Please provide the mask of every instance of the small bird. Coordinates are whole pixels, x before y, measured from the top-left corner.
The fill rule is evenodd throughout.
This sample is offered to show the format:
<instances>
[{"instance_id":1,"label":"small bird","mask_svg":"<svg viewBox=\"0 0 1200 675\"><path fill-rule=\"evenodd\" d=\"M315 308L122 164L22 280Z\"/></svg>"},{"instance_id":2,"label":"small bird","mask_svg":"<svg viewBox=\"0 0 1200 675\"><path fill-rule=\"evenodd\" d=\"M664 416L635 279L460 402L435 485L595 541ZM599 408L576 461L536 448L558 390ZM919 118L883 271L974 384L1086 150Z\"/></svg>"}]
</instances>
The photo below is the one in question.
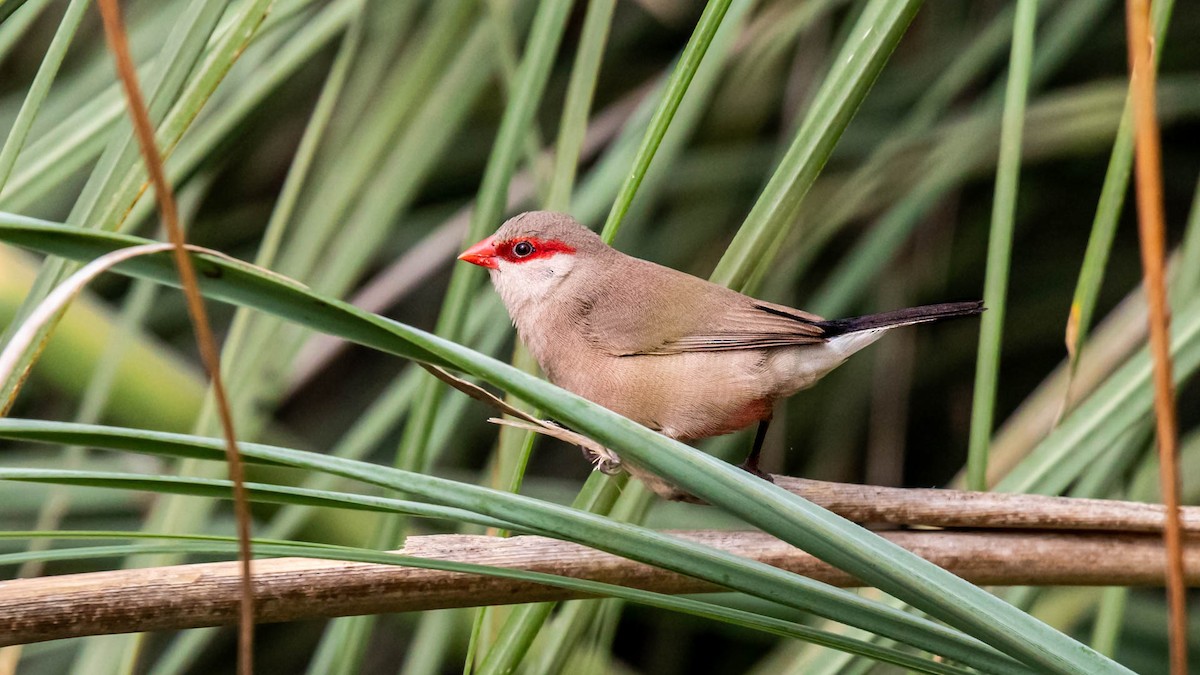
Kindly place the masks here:
<instances>
[{"instance_id":1,"label":"small bird","mask_svg":"<svg viewBox=\"0 0 1200 675\"><path fill-rule=\"evenodd\" d=\"M724 434L758 424L754 445L742 468L770 480L759 468L759 455L775 402L808 387L892 328L982 313L982 302L945 303L831 321L810 313L756 299L702 279L622 253L604 243L599 236L566 214L536 211L511 217L492 235L461 253L459 259L488 269L492 281L520 335L551 382L682 443Z\"/></svg>"}]
</instances>

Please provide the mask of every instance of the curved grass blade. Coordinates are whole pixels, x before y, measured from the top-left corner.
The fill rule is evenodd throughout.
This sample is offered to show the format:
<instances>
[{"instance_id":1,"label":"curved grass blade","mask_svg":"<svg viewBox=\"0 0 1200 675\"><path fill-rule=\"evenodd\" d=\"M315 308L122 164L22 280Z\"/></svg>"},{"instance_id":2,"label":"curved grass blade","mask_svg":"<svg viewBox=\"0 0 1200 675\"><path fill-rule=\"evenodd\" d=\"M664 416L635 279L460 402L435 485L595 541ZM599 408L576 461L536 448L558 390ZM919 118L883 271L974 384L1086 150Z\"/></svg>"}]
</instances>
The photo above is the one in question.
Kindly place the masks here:
<instances>
[{"instance_id":1,"label":"curved grass blade","mask_svg":"<svg viewBox=\"0 0 1200 675\"><path fill-rule=\"evenodd\" d=\"M421 517L467 522L490 527L515 528L514 524L508 521L479 515L471 511L412 501L310 488L296 487L249 481L245 483L249 500L258 503L263 503L360 510L384 513L396 513ZM230 499L232 484L230 480L176 476L160 476L130 473L76 470L54 470L11 468L0 468L0 480L75 486L147 491L156 493L195 496L226 500ZM151 536L145 533L132 534Z\"/></svg>"},{"instance_id":2,"label":"curved grass blade","mask_svg":"<svg viewBox=\"0 0 1200 675\"><path fill-rule=\"evenodd\" d=\"M308 452L251 443L241 443L242 454L249 460L268 460L307 470L324 472L388 488L441 504L511 521L522 529L540 530L556 538L572 541L723 585L789 606L860 626L935 653L940 653L989 672L1025 672L1014 662L953 631L932 622L864 600L859 596L762 564L650 530L527 497L412 472ZM10 419L0 419L0 437L37 442L66 443L168 456L194 456L205 451L210 460L222 457L220 440L194 436L90 425Z\"/></svg>"},{"instance_id":3,"label":"curved grass blade","mask_svg":"<svg viewBox=\"0 0 1200 675\"><path fill-rule=\"evenodd\" d=\"M1180 245L1180 261L1195 261L1200 260L1200 180L1198 180L1192 199L1191 209L1188 217L1183 240ZM1172 286L1172 298L1177 308L1183 304L1184 300L1194 298L1196 294L1200 292L1200 265L1186 264L1178 264Z\"/></svg>"},{"instance_id":4,"label":"curved grass blade","mask_svg":"<svg viewBox=\"0 0 1200 675\"><path fill-rule=\"evenodd\" d=\"M982 590L863 529L769 483L738 470L717 459L677 443L555 386L446 340L225 262L201 258L196 261L211 297L255 306L384 351L456 369L481 378L549 411L560 420L622 454L629 461L783 539L917 607L1037 667L1056 672L1124 672L1119 665ZM62 254L89 258L106 250L143 241L138 238L65 228L9 215L0 220L0 240ZM160 257L142 256L119 267L127 273L172 283L171 267Z\"/></svg>"}]
</instances>

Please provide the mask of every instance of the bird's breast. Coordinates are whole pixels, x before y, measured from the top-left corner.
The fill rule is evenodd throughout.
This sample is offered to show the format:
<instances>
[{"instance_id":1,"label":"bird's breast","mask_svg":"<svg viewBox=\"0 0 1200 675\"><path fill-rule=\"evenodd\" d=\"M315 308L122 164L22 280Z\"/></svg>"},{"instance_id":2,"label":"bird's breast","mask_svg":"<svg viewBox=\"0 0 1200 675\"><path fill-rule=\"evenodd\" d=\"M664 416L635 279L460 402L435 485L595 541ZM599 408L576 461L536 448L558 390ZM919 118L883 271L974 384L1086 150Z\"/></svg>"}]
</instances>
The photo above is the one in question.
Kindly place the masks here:
<instances>
[{"instance_id":1,"label":"bird's breast","mask_svg":"<svg viewBox=\"0 0 1200 675\"><path fill-rule=\"evenodd\" d=\"M547 376L555 384L655 430L680 440L692 440L733 432L769 417L774 400L766 386L768 382L761 374L762 355L754 352L696 353L655 356L614 356L600 352L583 340L568 339L541 344L541 349L529 345Z\"/></svg>"}]
</instances>

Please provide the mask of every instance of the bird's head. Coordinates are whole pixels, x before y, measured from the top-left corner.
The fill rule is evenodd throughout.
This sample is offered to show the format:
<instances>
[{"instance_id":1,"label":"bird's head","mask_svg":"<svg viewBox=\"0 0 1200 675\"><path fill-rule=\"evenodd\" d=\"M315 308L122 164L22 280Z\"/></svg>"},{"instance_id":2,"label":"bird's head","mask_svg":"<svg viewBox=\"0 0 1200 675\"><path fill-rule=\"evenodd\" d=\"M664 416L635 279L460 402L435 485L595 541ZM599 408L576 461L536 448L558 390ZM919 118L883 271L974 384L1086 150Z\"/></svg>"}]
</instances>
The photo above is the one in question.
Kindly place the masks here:
<instances>
[{"instance_id":1,"label":"bird's head","mask_svg":"<svg viewBox=\"0 0 1200 675\"><path fill-rule=\"evenodd\" d=\"M553 293L578 269L599 261L609 249L596 234L566 214L537 211L523 213L508 220L491 236L475 244L459 255L459 259L488 269L494 285L512 314L530 302L538 303L551 299Z\"/></svg>"}]
</instances>

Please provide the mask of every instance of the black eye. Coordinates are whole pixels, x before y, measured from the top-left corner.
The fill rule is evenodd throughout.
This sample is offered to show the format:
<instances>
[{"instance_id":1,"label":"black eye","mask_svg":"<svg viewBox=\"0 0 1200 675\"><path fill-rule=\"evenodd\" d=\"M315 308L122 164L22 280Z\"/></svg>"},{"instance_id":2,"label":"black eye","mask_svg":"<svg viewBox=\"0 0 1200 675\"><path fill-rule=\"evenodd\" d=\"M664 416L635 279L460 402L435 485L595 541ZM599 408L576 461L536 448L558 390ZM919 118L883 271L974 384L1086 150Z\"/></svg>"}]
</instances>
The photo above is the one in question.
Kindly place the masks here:
<instances>
[{"instance_id":1,"label":"black eye","mask_svg":"<svg viewBox=\"0 0 1200 675\"><path fill-rule=\"evenodd\" d=\"M532 244L527 241L520 241L513 246L513 254L521 258L531 255L535 250Z\"/></svg>"}]
</instances>

